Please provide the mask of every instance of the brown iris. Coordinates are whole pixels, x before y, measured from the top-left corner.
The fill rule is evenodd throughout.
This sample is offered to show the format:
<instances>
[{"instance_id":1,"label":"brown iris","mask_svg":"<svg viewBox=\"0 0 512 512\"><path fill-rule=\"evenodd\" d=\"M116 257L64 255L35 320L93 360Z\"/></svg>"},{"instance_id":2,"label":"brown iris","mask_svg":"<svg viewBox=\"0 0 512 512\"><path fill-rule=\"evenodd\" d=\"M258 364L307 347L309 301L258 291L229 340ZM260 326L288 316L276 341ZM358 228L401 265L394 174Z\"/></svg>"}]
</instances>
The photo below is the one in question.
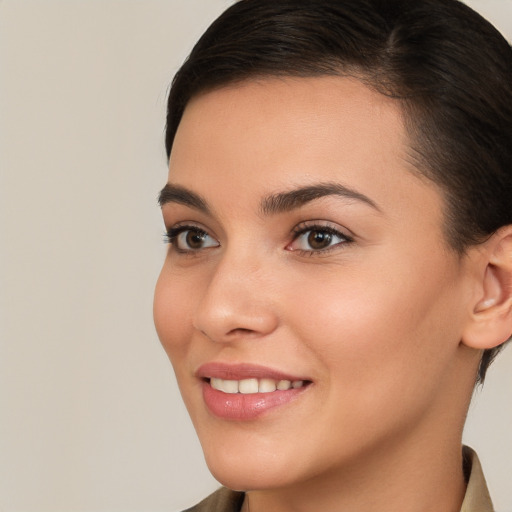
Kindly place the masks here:
<instances>
[{"instance_id":1,"label":"brown iris","mask_svg":"<svg viewBox=\"0 0 512 512\"><path fill-rule=\"evenodd\" d=\"M316 231L312 230L308 236L307 240L310 247L315 250L319 250L327 248L331 244L332 240L332 234L325 231Z\"/></svg>"},{"instance_id":2,"label":"brown iris","mask_svg":"<svg viewBox=\"0 0 512 512\"><path fill-rule=\"evenodd\" d=\"M194 249L201 249L203 245L206 234L199 231L189 230L186 235L186 243L189 248Z\"/></svg>"}]
</instances>

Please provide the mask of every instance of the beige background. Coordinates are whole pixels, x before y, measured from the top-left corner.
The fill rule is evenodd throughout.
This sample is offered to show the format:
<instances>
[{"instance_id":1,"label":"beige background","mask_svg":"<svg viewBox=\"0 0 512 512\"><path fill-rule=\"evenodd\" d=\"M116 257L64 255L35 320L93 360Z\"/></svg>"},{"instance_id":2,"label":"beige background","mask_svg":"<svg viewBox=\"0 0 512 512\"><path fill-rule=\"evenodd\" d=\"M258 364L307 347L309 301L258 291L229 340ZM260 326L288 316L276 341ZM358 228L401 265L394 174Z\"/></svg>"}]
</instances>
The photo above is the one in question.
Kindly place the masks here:
<instances>
[{"instance_id":1,"label":"beige background","mask_svg":"<svg viewBox=\"0 0 512 512\"><path fill-rule=\"evenodd\" d=\"M155 198L166 177L163 135L165 96L172 75L206 25L229 4L230 0L0 0L0 512L23 511L178 511L217 487L205 468L198 444L178 395L172 372L153 330L151 313L152 289L164 254L163 231ZM480 452L498 511L512 512L512 370L512 348L498 360L471 411L466 438ZM475 0L471 2L512 38L512 0Z\"/></svg>"}]
</instances>

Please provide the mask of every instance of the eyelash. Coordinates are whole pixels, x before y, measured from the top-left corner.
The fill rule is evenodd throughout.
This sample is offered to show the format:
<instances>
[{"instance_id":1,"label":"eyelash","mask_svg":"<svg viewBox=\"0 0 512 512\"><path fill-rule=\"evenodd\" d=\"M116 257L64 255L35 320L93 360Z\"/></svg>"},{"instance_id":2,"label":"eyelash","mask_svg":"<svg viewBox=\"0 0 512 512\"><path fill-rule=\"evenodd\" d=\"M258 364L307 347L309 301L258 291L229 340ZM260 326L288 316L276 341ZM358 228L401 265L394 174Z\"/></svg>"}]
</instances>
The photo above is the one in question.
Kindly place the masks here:
<instances>
[{"instance_id":1,"label":"eyelash","mask_svg":"<svg viewBox=\"0 0 512 512\"><path fill-rule=\"evenodd\" d=\"M164 234L164 241L172 246L176 252L184 254L195 254L209 247L205 247L196 249L191 248L187 249L183 249L178 246L178 237L183 234L188 232L197 234L200 238L209 237L215 240L208 232L201 228L197 226L193 225L178 225L168 229Z\"/></svg>"},{"instance_id":2,"label":"eyelash","mask_svg":"<svg viewBox=\"0 0 512 512\"><path fill-rule=\"evenodd\" d=\"M292 230L293 236L293 241L286 247L289 247L303 235L316 232L333 236L341 239L341 241L333 245L323 249L313 249L309 250L301 249L288 249L294 252L298 253L302 256L313 256L317 255L321 256L326 255L332 251L344 248L346 246L354 242L354 239L350 236L331 226L314 223L302 223Z\"/></svg>"},{"instance_id":3,"label":"eyelash","mask_svg":"<svg viewBox=\"0 0 512 512\"><path fill-rule=\"evenodd\" d=\"M292 229L293 239L286 247L287 250L297 253L302 256L326 255L332 251L343 247L353 242L353 238L343 233L339 230L331 226L314 223L303 223ZM212 245L195 249L191 248L185 249L178 247L178 237L186 232L194 233L201 238L209 237L213 240L215 240L206 230L194 225L178 225L169 229L164 235L165 242L173 246L174 250L179 253L192 255L208 248L221 245L216 241L218 245ZM308 233L326 234L340 239L341 241L325 248L308 250L304 249L294 249L290 247L302 236Z\"/></svg>"}]
</instances>

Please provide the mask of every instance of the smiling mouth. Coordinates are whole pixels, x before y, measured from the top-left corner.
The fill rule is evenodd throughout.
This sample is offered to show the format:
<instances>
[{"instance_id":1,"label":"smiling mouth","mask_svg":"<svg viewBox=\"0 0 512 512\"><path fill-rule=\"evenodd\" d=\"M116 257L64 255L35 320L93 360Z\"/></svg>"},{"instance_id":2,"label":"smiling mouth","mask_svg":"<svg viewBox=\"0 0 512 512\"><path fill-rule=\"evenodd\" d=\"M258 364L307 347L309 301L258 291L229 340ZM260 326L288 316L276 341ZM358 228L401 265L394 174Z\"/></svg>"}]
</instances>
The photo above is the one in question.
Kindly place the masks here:
<instances>
[{"instance_id":1,"label":"smiling mouth","mask_svg":"<svg viewBox=\"0 0 512 512\"><path fill-rule=\"evenodd\" d=\"M203 400L209 412L218 418L231 421L250 421L255 420L299 399L313 386L313 380L309 379L304 375L292 374L270 367L246 363L232 364L220 362L209 362L201 366L196 370L195 375L201 383Z\"/></svg>"},{"instance_id":2,"label":"smiling mouth","mask_svg":"<svg viewBox=\"0 0 512 512\"><path fill-rule=\"evenodd\" d=\"M308 385L311 381L297 380L293 381L289 380L276 380L268 378L250 378L239 380L230 380L212 377L204 379L213 389L228 394L261 394L270 393L278 391L286 391L292 389L299 389Z\"/></svg>"}]
</instances>

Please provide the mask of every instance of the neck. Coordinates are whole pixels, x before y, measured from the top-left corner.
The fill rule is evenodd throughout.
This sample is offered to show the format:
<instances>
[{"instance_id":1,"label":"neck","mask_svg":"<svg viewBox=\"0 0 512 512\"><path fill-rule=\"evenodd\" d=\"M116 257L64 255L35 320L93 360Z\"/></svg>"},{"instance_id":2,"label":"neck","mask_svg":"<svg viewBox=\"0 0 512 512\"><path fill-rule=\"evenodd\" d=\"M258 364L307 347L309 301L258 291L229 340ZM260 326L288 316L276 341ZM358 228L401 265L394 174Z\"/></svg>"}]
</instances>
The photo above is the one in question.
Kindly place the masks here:
<instances>
[{"instance_id":1,"label":"neck","mask_svg":"<svg viewBox=\"0 0 512 512\"><path fill-rule=\"evenodd\" d=\"M243 512L261 512L271 510L275 512L310 512L318 510L325 512L343 512L348 511L369 512L395 512L399 510L411 512L425 512L435 510L439 512L458 512L464 497L465 485L460 442L450 443L446 446L438 446L435 450L427 437L422 446L417 441L410 447L402 440L394 446L389 446L385 453L372 453L371 457L361 456L358 461L335 473L310 480L292 488L248 492L244 504Z\"/></svg>"}]
</instances>

